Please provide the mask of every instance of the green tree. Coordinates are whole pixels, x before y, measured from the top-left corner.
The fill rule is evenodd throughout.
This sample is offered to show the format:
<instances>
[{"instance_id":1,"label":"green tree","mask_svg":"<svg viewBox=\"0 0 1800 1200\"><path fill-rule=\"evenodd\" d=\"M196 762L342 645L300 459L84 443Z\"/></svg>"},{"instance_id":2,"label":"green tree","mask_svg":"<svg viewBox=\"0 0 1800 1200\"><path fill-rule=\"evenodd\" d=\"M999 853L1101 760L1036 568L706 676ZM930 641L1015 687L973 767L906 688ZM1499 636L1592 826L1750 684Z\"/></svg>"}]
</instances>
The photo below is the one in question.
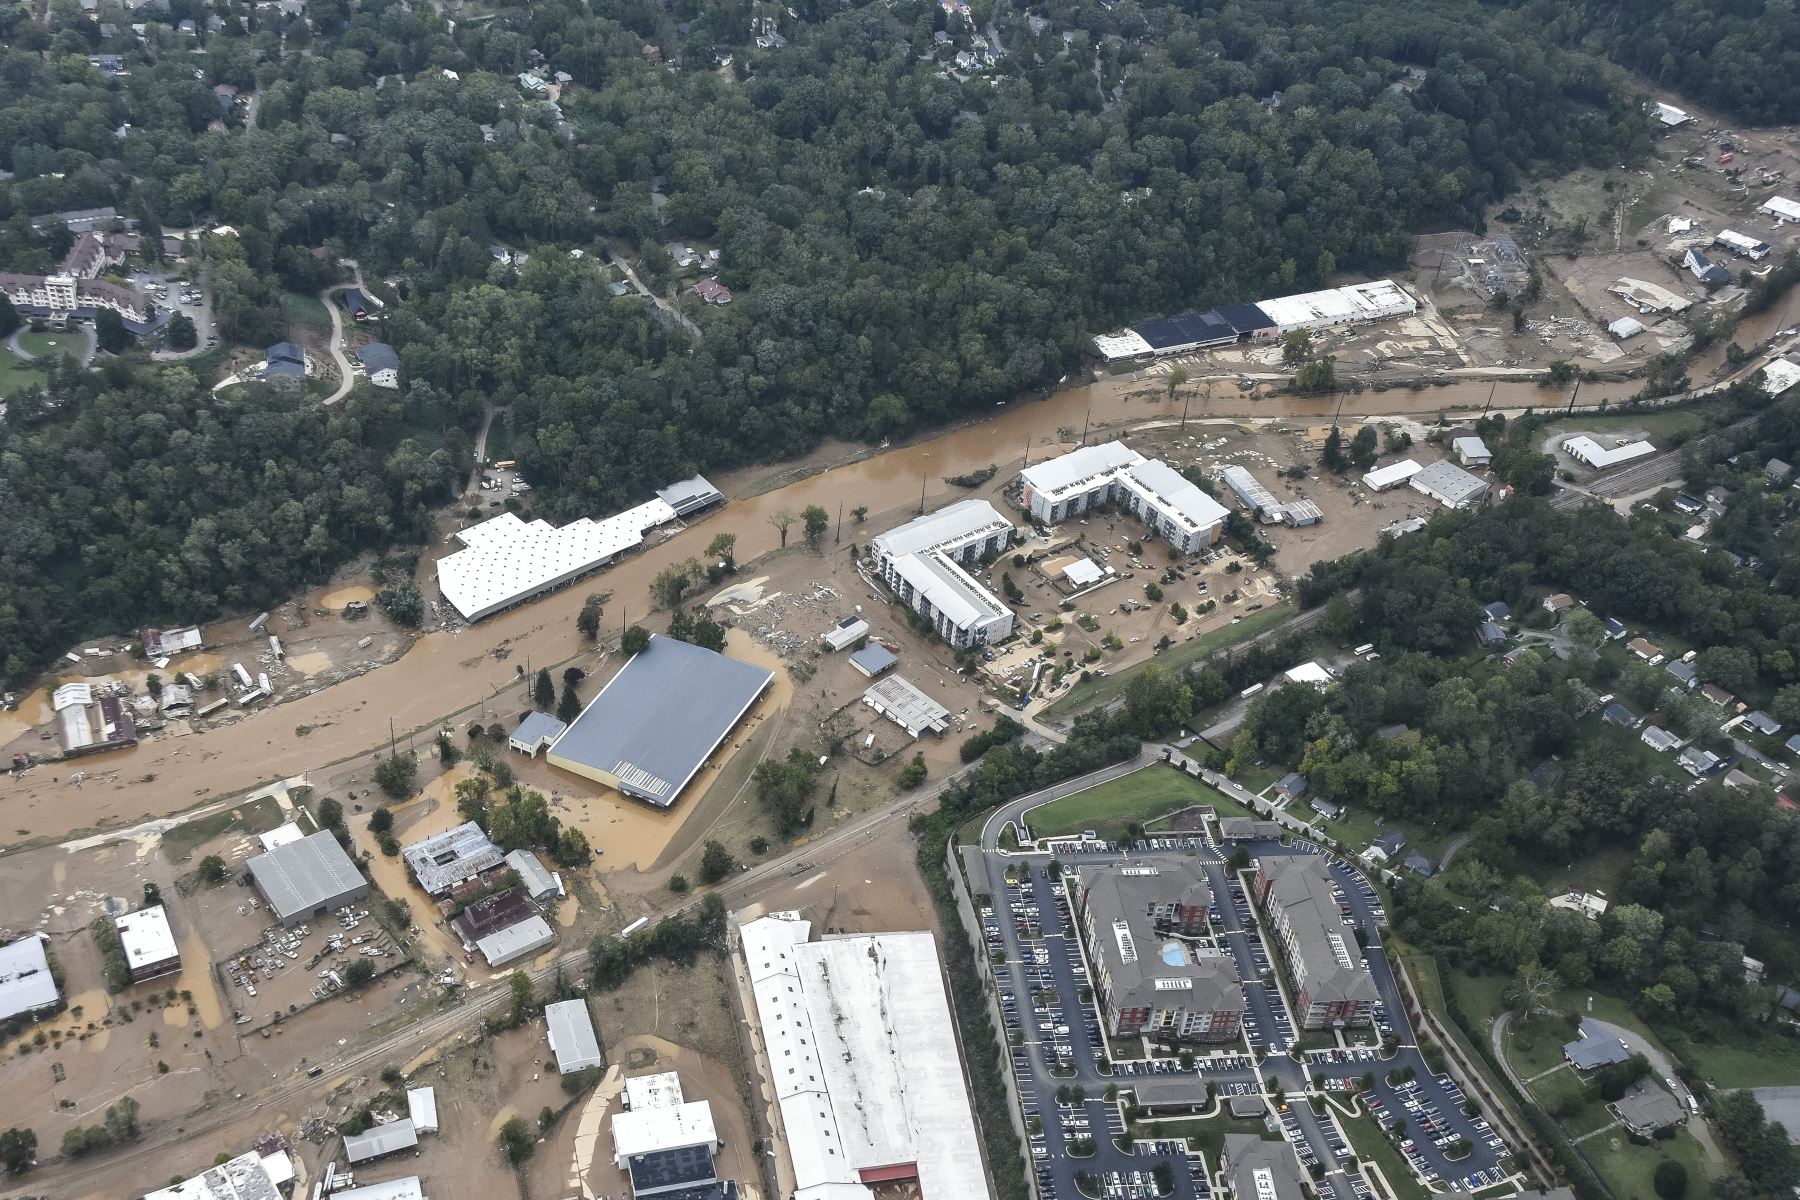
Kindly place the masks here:
<instances>
[{"instance_id":1,"label":"green tree","mask_svg":"<svg viewBox=\"0 0 1800 1200\"><path fill-rule=\"evenodd\" d=\"M556 714L557 718L566 724L572 723L581 711L581 702L572 684L565 683L557 705Z\"/></svg>"},{"instance_id":2,"label":"green tree","mask_svg":"<svg viewBox=\"0 0 1800 1200\"><path fill-rule=\"evenodd\" d=\"M1310 393L1328 392L1336 386L1335 361L1332 356L1323 356L1311 360L1301 366L1294 376L1294 385L1300 391Z\"/></svg>"},{"instance_id":3,"label":"green tree","mask_svg":"<svg viewBox=\"0 0 1800 1200\"><path fill-rule=\"evenodd\" d=\"M1284 365L1293 368L1298 368L1310 361L1313 355L1313 343L1310 331L1302 329L1289 331L1282 337L1282 356Z\"/></svg>"},{"instance_id":4,"label":"green tree","mask_svg":"<svg viewBox=\"0 0 1800 1200\"><path fill-rule=\"evenodd\" d=\"M1653 1188L1661 1200L1682 1200L1687 1189L1688 1179L1686 1167L1680 1161L1672 1159L1662 1159L1653 1171Z\"/></svg>"},{"instance_id":5,"label":"green tree","mask_svg":"<svg viewBox=\"0 0 1800 1200\"><path fill-rule=\"evenodd\" d=\"M735 569L734 551L737 538L734 533L722 532L713 537L706 547L706 557L712 562L724 564L727 569Z\"/></svg>"},{"instance_id":6,"label":"green tree","mask_svg":"<svg viewBox=\"0 0 1800 1200\"><path fill-rule=\"evenodd\" d=\"M410 796L415 788L418 768L417 754L408 750L378 759L373 774L374 783L388 796L396 800Z\"/></svg>"},{"instance_id":7,"label":"green tree","mask_svg":"<svg viewBox=\"0 0 1800 1200\"><path fill-rule=\"evenodd\" d=\"M1349 457L1358 470L1366 471L1372 467L1378 455L1378 432L1373 425L1364 423L1357 431L1350 442Z\"/></svg>"},{"instance_id":8,"label":"green tree","mask_svg":"<svg viewBox=\"0 0 1800 1200\"><path fill-rule=\"evenodd\" d=\"M634 656L646 648L650 640L650 633L641 626L634 624L625 630L621 640L621 651L628 656Z\"/></svg>"},{"instance_id":9,"label":"green tree","mask_svg":"<svg viewBox=\"0 0 1800 1200\"><path fill-rule=\"evenodd\" d=\"M1344 440L1338 426L1334 424L1329 431L1323 445L1319 462L1331 471L1342 471L1348 467L1349 461L1344 448Z\"/></svg>"},{"instance_id":10,"label":"green tree","mask_svg":"<svg viewBox=\"0 0 1800 1200\"><path fill-rule=\"evenodd\" d=\"M108 353L117 354L126 348L131 342L131 337L118 313L111 308L100 308L96 314L95 327L96 341L99 349Z\"/></svg>"},{"instance_id":11,"label":"green tree","mask_svg":"<svg viewBox=\"0 0 1800 1200\"><path fill-rule=\"evenodd\" d=\"M851 513L853 520L856 524L862 524L866 519L869 509L868 505L859 505L851 508Z\"/></svg>"},{"instance_id":12,"label":"green tree","mask_svg":"<svg viewBox=\"0 0 1800 1200\"><path fill-rule=\"evenodd\" d=\"M352 990L360 990L373 980L375 973L375 964L367 958L356 958L345 968L343 976L346 987Z\"/></svg>"},{"instance_id":13,"label":"green tree","mask_svg":"<svg viewBox=\"0 0 1800 1200\"><path fill-rule=\"evenodd\" d=\"M28 1128L12 1127L0 1133L0 1161L13 1175L22 1174L35 1164L38 1141L35 1131Z\"/></svg>"},{"instance_id":14,"label":"green tree","mask_svg":"<svg viewBox=\"0 0 1800 1200\"><path fill-rule=\"evenodd\" d=\"M598 637L603 611L603 600L599 594L590 594L586 598L577 618L577 629L581 637L589 641L595 641Z\"/></svg>"},{"instance_id":15,"label":"green tree","mask_svg":"<svg viewBox=\"0 0 1800 1200\"><path fill-rule=\"evenodd\" d=\"M830 519L828 512L822 507L817 505L808 505L803 510L801 516L803 523L805 535L809 543L816 547L829 527Z\"/></svg>"},{"instance_id":16,"label":"green tree","mask_svg":"<svg viewBox=\"0 0 1800 1200\"><path fill-rule=\"evenodd\" d=\"M535 1150L535 1139L530 1126L524 1118L514 1115L503 1123L498 1134L498 1144L509 1165L518 1166L531 1157Z\"/></svg>"},{"instance_id":17,"label":"green tree","mask_svg":"<svg viewBox=\"0 0 1800 1200\"><path fill-rule=\"evenodd\" d=\"M198 342L198 336L194 322L186 313L178 312L171 315L163 330L163 341L170 350L183 351L194 349Z\"/></svg>"},{"instance_id":18,"label":"green tree","mask_svg":"<svg viewBox=\"0 0 1800 1200\"><path fill-rule=\"evenodd\" d=\"M812 755L800 747L793 747L785 759L768 759L757 765L752 776L759 803L772 815L782 836L790 836L810 820L812 798L817 786L817 762Z\"/></svg>"},{"instance_id":19,"label":"green tree","mask_svg":"<svg viewBox=\"0 0 1800 1200\"><path fill-rule=\"evenodd\" d=\"M10 297L0 293L0 338L8 337L21 327L21 321ZM33 1143L35 1147L35 1134ZM31 1131L21 1131L27 1133Z\"/></svg>"},{"instance_id":20,"label":"green tree","mask_svg":"<svg viewBox=\"0 0 1800 1200\"><path fill-rule=\"evenodd\" d=\"M410 575L401 577L377 593L376 602L395 623L406 628L418 628L422 624L424 611L423 598L416 581Z\"/></svg>"},{"instance_id":21,"label":"green tree","mask_svg":"<svg viewBox=\"0 0 1800 1200\"><path fill-rule=\"evenodd\" d=\"M534 1001L534 989L530 978L523 970L514 970L509 977L509 1021L515 1027L525 1020Z\"/></svg>"},{"instance_id":22,"label":"green tree","mask_svg":"<svg viewBox=\"0 0 1800 1200\"><path fill-rule=\"evenodd\" d=\"M543 711L552 711L556 700L556 693L548 668L540 668L536 675L533 687L534 706Z\"/></svg>"},{"instance_id":23,"label":"green tree","mask_svg":"<svg viewBox=\"0 0 1800 1200\"><path fill-rule=\"evenodd\" d=\"M227 869L221 856L213 854L202 858L197 867L197 875L202 883L213 886L223 882L227 875Z\"/></svg>"},{"instance_id":24,"label":"green tree","mask_svg":"<svg viewBox=\"0 0 1800 1200\"><path fill-rule=\"evenodd\" d=\"M368 825L369 830L377 835L390 832L394 826L392 811L385 805L377 807L371 814Z\"/></svg>"},{"instance_id":25,"label":"green tree","mask_svg":"<svg viewBox=\"0 0 1800 1200\"><path fill-rule=\"evenodd\" d=\"M315 806L315 815L317 822L322 829L336 830L343 827L344 822L342 804L334 798L325 796Z\"/></svg>"},{"instance_id":26,"label":"green tree","mask_svg":"<svg viewBox=\"0 0 1800 1200\"><path fill-rule=\"evenodd\" d=\"M896 783L901 790L911 790L922 784L927 777L928 769L921 752L915 752L914 756L898 773Z\"/></svg>"},{"instance_id":27,"label":"green tree","mask_svg":"<svg viewBox=\"0 0 1800 1200\"><path fill-rule=\"evenodd\" d=\"M735 858L721 843L713 839L707 839L704 844L699 873L701 882L708 885L718 883L734 870L737 865Z\"/></svg>"}]
</instances>

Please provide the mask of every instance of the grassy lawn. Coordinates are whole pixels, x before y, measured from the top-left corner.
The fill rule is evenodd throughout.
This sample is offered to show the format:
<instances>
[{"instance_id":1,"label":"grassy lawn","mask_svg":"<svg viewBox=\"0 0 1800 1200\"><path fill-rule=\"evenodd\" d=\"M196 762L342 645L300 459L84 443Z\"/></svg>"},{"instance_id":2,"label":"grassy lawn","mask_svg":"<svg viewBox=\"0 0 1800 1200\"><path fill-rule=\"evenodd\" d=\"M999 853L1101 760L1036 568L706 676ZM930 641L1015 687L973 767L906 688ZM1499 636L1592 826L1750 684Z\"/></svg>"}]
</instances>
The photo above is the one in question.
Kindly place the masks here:
<instances>
[{"instance_id":1,"label":"grassy lawn","mask_svg":"<svg viewBox=\"0 0 1800 1200\"><path fill-rule=\"evenodd\" d=\"M1270 765L1253 766L1243 769L1233 780L1241 786L1252 792L1260 795L1287 774L1286 770L1278 766Z\"/></svg>"},{"instance_id":2,"label":"grassy lawn","mask_svg":"<svg viewBox=\"0 0 1800 1200\"><path fill-rule=\"evenodd\" d=\"M1360 1162L1373 1163L1387 1180L1398 1200L1426 1200L1430 1193L1418 1179L1404 1156L1369 1117L1347 1119L1340 1116L1339 1121Z\"/></svg>"},{"instance_id":3,"label":"grassy lawn","mask_svg":"<svg viewBox=\"0 0 1800 1200\"><path fill-rule=\"evenodd\" d=\"M51 333L26 330L20 334L19 345L26 352L37 358L55 357L59 355L77 355L82 348L83 342L79 333Z\"/></svg>"},{"instance_id":4,"label":"grassy lawn","mask_svg":"<svg viewBox=\"0 0 1800 1200\"><path fill-rule=\"evenodd\" d=\"M1121 839L1130 823L1142 824L1193 804L1214 804L1234 810L1238 807L1207 785L1167 766L1153 764L1124 777L1032 809L1024 818L1033 831L1040 836L1071 834L1091 829L1106 840Z\"/></svg>"},{"instance_id":5,"label":"grassy lawn","mask_svg":"<svg viewBox=\"0 0 1800 1200\"><path fill-rule=\"evenodd\" d=\"M1657 1164L1666 1158L1681 1162L1688 1171L1687 1200L1704 1200L1710 1193L1709 1178L1712 1173L1699 1143L1685 1130L1680 1130L1672 1140L1653 1141L1647 1147L1630 1144L1622 1130L1583 1142L1582 1148L1611 1188L1617 1200L1656 1200L1651 1178Z\"/></svg>"},{"instance_id":6,"label":"grassy lawn","mask_svg":"<svg viewBox=\"0 0 1800 1200\"><path fill-rule=\"evenodd\" d=\"M282 307L288 321L318 331L329 330L331 323L329 313L324 303L316 296L285 292L282 297Z\"/></svg>"},{"instance_id":7,"label":"grassy lawn","mask_svg":"<svg viewBox=\"0 0 1800 1200\"><path fill-rule=\"evenodd\" d=\"M30 386L44 383L47 376L46 365L41 363L29 363L7 351L0 350L0 396L6 396Z\"/></svg>"},{"instance_id":8,"label":"grassy lawn","mask_svg":"<svg viewBox=\"0 0 1800 1200\"><path fill-rule=\"evenodd\" d=\"M161 839L161 848L166 858L174 864L187 860L197 847L229 831L239 831L247 835L264 832L275 828L282 823L281 809L273 797L265 797L231 807L201 818L185 822L166 832Z\"/></svg>"},{"instance_id":9,"label":"grassy lawn","mask_svg":"<svg viewBox=\"0 0 1800 1200\"><path fill-rule=\"evenodd\" d=\"M1790 1084L1800 1077L1800 1039L1781 1037L1756 1037L1746 1033L1740 1040L1729 1043L1691 1041L1690 1064L1717 1087L1725 1089L1749 1088Z\"/></svg>"},{"instance_id":10,"label":"grassy lawn","mask_svg":"<svg viewBox=\"0 0 1800 1200\"><path fill-rule=\"evenodd\" d=\"M510 443L510 431L507 424L507 419L505 413L496 413L490 425L485 446L485 458L490 462L504 461L511 458Z\"/></svg>"},{"instance_id":11,"label":"grassy lawn","mask_svg":"<svg viewBox=\"0 0 1800 1200\"><path fill-rule=\"evenodd\" d=\"M1707 412L1704 408L1684 408L1661 411L1599 416L1587 416L1553 424L1543 431L1545 435L1553 435L1558 442L1572 434L1584 432L1642 431L1650 440L1665 439L1677 434L1691 434L1705 428Z\"/></svg>"},{"instance_id":12,"label":"grassy lawn","mask_svg":"<svg viewBox=\"0 0 1800 1200\"><path fill-rule=\"evenodd\" d=\"M1292 601L1283 601L1246 616L1236 624L1228 624L1177 644L1149 661L1174 672L1224 647L1247 639L1294 614L1298 609ZM1131 676L1149 663L1141 663L1114 672L1103 678L1092 676L1074 685L1066 695L1044 709L1038 716L1045 721L1066 720L1081 710L1123 695Z\"/></svg>"},{"instance_id":13,"label":"grassy lawn","mask_svg":"<svg viewBox=\"0 0 1800 1200\"><path fill-rule=\"evenodd\" d=\"M1508 1060L1521 1077L1529 1078L1561 1065L1563 1061L1562 1046L1575 1036L1565 1023L1552 1018L1538 1016L1521 1023L1515 1018L1506 1029L1506 1047Z\"/></svg>"}]
</instances>

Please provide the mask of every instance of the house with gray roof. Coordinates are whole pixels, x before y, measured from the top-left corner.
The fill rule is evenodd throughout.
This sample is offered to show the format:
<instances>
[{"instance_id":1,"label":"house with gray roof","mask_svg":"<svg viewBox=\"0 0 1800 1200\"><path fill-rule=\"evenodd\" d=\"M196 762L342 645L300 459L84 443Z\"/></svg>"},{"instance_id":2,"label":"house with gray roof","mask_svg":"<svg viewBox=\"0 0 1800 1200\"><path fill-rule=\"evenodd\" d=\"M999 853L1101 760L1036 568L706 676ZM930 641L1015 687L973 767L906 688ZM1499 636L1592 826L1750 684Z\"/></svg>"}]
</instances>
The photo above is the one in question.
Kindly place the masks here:
<instances>
[{"instance_id":1,"label":"house with gray roof","mask_svg":"<svg viewBox=\"0 0 1800 1200\"><path fill-rule=\"evenodd\" d=\"M1221 841L1229 842L1260 840L1280 840L1282 827L1276 822L1243 817L1224 817L1218 821Z\"/></svg>"},{"instance_id":2,"label":"house with gray roof","mask_svg":"<svg viewBox=\"0 0 1800 1200\"><path fill-rule=\"evenodd\" d=\"M1627 1061L1629 1053L1621 1039L1588 1020L1582 1020L1579 1027L1580 1038L1564 1044L1564 1057L1569 1064L1579 1070L1588 1071Z\"/></svg>"},{"instance_id":3,"label":"house with gray roof","mask_svg":"<svg viewBox=\"0 0 1800 1200\"><path fill-rule=\"evenodd\" d=\"M1407 840L1404 834L1397 830L1388 830L1375 838L1364 855L1371 860L1384 863L1399 859L1407 844Z\"/></svg>"},{"instance_id":4,"label":"house with gray roof","mask_svg":"<svg viewBox=\"0 0 1800 1200\"><path fill-rule=\"evenodd\" d=\"M1084 868L1073 881L1079 921L1097 995L1111 1035L1150 1034L1181 1041L1222 1042L1237 1038L1246 1001L1230 954L1201 939L1211 932L1208 909L1214 899L1204 874L1194 859L1182 858L1135 859L1129 864Z\"/></svg>"},{"instance_id":5,"label":"house with gray roof","mask_svg":"<svg viewBox=\"0 0 1800 1200\"><path fill-rule=\"evenodd\" d=\"M1621 728L1636 729L1644 720L1624 704L1615 701L1606 705L1602 713L1602 720Z\"/></svg>"},{"instance_id":6,"label":"house with gray roof","mask_svg":"<svg viewBox=\"0 0 1800 1200\"><path fill-rule=\"evenodd\" d=\"M1778 733L1782 727L1781 723L1762 710L1753 710L1744 716L1744 723L1760 733L1770 737Z\"/></svg>"},{"instance_id":7,"label":"house with gray roof","mask_svg":"<svg viewBox=\"0 0 1800 1200\"><path fill-rule=\"evenodd\" d=\"M1683 1106L1670 1092L1646 1079L1641 1079L1630 1087L1622 1098L1609 1106L1631 1132L1646 1138L1666 1127L1684 1123L1687 1114Z\"/></svg>"},{"instance_id":8,"label":"house with gray roof","mask_svg":"<svg viewBox=\"0 0 1800 1200\"><path fill-rule=\"evenodd\" d=\"M1276 791L1281 797L1290 800L1303 796L1307 792L1309 784L1306 776L1297 771L1286 775L1276 784Z\"/></svg>"},{"instance_id":9,"label":"house with gray roof","mask_svg":"<svg viewBox=\"0 0 1800 1200\"><path fill-rule=\"evenodd\" d=\"M1664 671L1674 677L1685 690L1691 690L1700 684L1697 672L1690 662L1677 659L1669 662L1664 666Z\"/></svg>"},{"instance_id":10,"label":"house with gray roof","mask_svg":"<svg viewBox=\"0 0 1800 1200\"><path fill-rule=\"evenodd\" d=\"M1256 897L1276 934L1294 984L1293 1017L1306 1030L1368 1025L1379 992L1367 968L1362 965L1359 945L1332 886L1325 859L1315 855L1261 857L1257 861Z\"/></svg>"},{"instance_id":11,"label":"house with gray roof","mask_svg":"<svg viewBox=\"0 0 1800 1200\"><path fill-rule=\"evenodd\" d=\"M1677 756L1677 764L1690 774L1697 778L1714 773L1722 764L1724 760L1710 751L1690 745Z\"/></svg>"},{"instance_id":12,"label":"house with gray roof","mask_svg":"<svg viewBox=\"0 0 1800 1200\"><path fill-rule=\"evenodd\" d=\"M1682 744L1682 739L1677 735L1653 724L1645 727L1639 737L1642 742L1656 751L1665 753L1679 748Z\"/></svg>"},{"instance_id":13,"label":"house with gray roof","mask_svg":"<svg viewBox=\"0 0 1800 1200\"><path fill-rule=\"evenodd\" d=\"M553 744L566 728L565 723L545 712L533 711L526 716L509 736L509 748L532 757Z\"/></svg>"}]
</instances>

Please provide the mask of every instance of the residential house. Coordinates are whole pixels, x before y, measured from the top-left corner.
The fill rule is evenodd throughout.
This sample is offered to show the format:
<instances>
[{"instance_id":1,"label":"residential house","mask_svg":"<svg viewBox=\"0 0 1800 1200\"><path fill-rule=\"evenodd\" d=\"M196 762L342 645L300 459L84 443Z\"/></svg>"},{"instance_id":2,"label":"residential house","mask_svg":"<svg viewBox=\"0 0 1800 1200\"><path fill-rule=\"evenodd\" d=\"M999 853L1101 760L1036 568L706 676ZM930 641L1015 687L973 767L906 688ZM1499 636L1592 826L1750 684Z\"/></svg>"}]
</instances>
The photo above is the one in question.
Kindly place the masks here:
<instances>
[{"instance_id":1,"label":"residential house","mask_svg":"<svg viewBox=\"0 0 1800 1200\"><path fill-rule=\"evenodd\" d=\"M1550 906L1578 912L1588 919L1597 921L1608 910L1609 903L1602 892L1576 892L1572 891L1549 900Z\"/></svg>"},{"instance_id":2,"label":"residential house","mask_svg":"<svg viewBox=\"0 0 1800 1200\"><path fill-rule=\"evenodd\" d=\"M1616 618L1606 617L1602 623L1608 640L1617 640L1625 638L1629 632L1626 626Z\"/></svg>"},{"instance_id":3,"label":"residential house","mask_svg":"<svg viewBox=\"0 0 1800 1200\"><path fill-rule=\"evenodd\" d=\"M1771 485L1779 485L1785 482L1793 471L1790 464L1777 458L1771 458L1765 465L1763 471L1763 478Z\"/></svg>"},{"instance_id":4,"label":"residential house","mask_svg":"<svg viewBox=\"0 0 1800 1200\"><path fill-rule=\"evenodd\" d=\"M1464 436L1453 439L1452 447L1461 465L1465 467L1488 467L1492 460L1492 453L1480 437Z\"/></svg>"},{"instance_id":5,"label":"residential house","mask_svg":"<svg viewBox=\"0 0 1800 1200\"><path fill-rule=\"evenodd\" d=\"M399 361L397 354L390 345L380 342L369 342L356 351L358 358L366 370L370 382L375 386L387 389L399 389L398 377Z\"/></svg>"},{"instance_id":6,"label":"residential house","mask_svg":"<svg viewBox=\"0 0 1800 1200\"><path fill-rule=\"evenodd\" d=\"M522 72L516 77L518 85L521 89L532 95L547 95L549 87L548 81L531 72Z\"/></svg>"},{"instance_id":7,"label":"residential house","mask_svg":"<svg viewBox=\"0 0 1800 1200\"><path fill-rule=\"evenodd\" d=\"M1398 858L1407 845L1405 835L1396 830L1389 830L1375 838L1365 854L1370 860L1385 863L1392 861Z\"/></svg>"},{"instance_id":8,"label":"residential house","mask_svg":"<svg viewBox=\"0 0 1800 1200\"><path fill-rule=\"evenodd\" d=\"M1277 795L1283 799L1290 800L1296 799L1305 794L1308 788L1308 781L1305 775L1299 772L1290 772L1276 784Z\"/></svg>"},{"instance_id":9,"label":"residential house","mask_svg":"<svg viewBox=\"0 0 1800 1200\"><path fill-rule=\"evenodd\" d=\"M1322 819L1331 820L1338 819L1342 814L1342 809L1338 804L1315 795L1309 802L1311 807Z\"/></svg>"},{"instance_id":10,"label":"residential house","mask_svg":"<svg viewBox=\"0 0 1800 1200\"><path fill-rule=\"evenodd\" d=\"M689 290L707 305L725 305L732 301L732 292L712 276L699 281Z\"/></svg>"},{"instance_id":11,"label":"residential house","mask_svg":"<svg viewBox=\"0 0 1800 1200\"><path fill-rule=\"evenodd\" d=\"M1496 601L1483 606L1482 611L1486 620L1498 622L1511 618L1511 610L1509 605L1502 601Z\"/></svg>"},{"instance_id":12,"label":"residential house","mask_svg":"<svg viewBox=\"0 0 1800 1200\"><path fill-rule=\"evenodd\" d=\"M1677 756L1677 764L1697 779L1715 772L1723 762L1717 755L1696 746L1689 746Z\"/></svg>"},{"instance_id":13,"label":"residential house","mask_svg":"<svg viewBox=\"0 0 1800 1200\"><path fill-rule=\"evenodd\" d=\"M1405 868L1425 878L1429 878L1435 875L1437 871L1437 864L1431 859L1416 851L1406 857L1403 864Z\"/></svg>"},{"instance_id":14,"label":"residential house","mask_svg":"<svg viewBox=\"0 0 1800 1200\"><path fill-rule=\"evenodd\" d=\"M1616 701L1606 705L1602 714L1602 720L1621 728L1636 729L1644 720L1624 704Z\"/></svg>"},{"instance_id":15,"label":"residential house","mask_svg":"<svg viewBox=\"0 0 1800 1200\"><path fill-rule=\"evenodd\" d=\"M1683 743L1682 739L1671 732L1652 724L1645 727L1639 738L1646 745L1659 752L1667 752L1680 748Z\"/></svg>"},{"instance_id":16,"label":"residential house","mask_svg":"<svg viewBox=\"0 0 1800 1200\"><path fill-rule=\"evenodd\" d=\"M1497 624L1490 620L1484 620L1478 624L1476 634L1479 645L1484 648L1496 648L1504 644L1506 640L1506 635L1503 629Z\"/></svg>"},{"instance_id":17,"label":"residential house","mask_svg":"<svg viewBox=\"0 0 1800 1200\"><path fill-rule=\"evenodd\" d=\"M1684 690L1693 690L1699 682L1697 673L1691 662L1683 660L1674 660L1667 663L1664 667L1664 671L1675 678L1680 684Z\"/></svg>"},{"instance_id":18,"label":"residential house","mask_svg":"<svg viewBox=\"0 0 1800 1200\"><path fill-rule=\"evenodd\" d=\"M1736 698L1733 694L1714 684L1709 683L1701 685L1700 693L1705 699L1717 706L1723 708L1733 703Z\"/></svg>"},{"instance_id":19,"label":"residential house","mask_svg":"<svg viewBox=\"0 0 1800 1200\"><path fill-rule=\"evenodd\" d=\"M1785 746L1790 753L1800 756L1800 734L1795 734L1787 739Z\"/></svg>"},{"instance_id":20,"label":"residential house","mask_svg":"<svg viewBox=\"0 0 1800 1200\"><path fill-rule=\"evenodd\" d=\"M1571 1066L1583 1072L1628 1061L1630 1055L1622 1040L1591 1021L1583 1019L1578 1026L1579 1039L1564 1044L1564 1058Z\"/></svg>"},{"instance_id":21,"label":"residential house","mask_svg":"<svg viewBox=\"0 0 1800 1200\"><path fill-rule=\"evenodd\" d=\"M1630 1087L1622 1098L1608 1107L1625 1125L1630 1132L1640 1137L1650 1137L1659 1130L1685 1122L1687 1113L1683 1105L1666 1090L1646 1078L1638 1081Z\"/></svg>"},{"instance_id":22,"label":"residential house","mask_svg":"<svg viewBox=\"0 0 1800 1200\"><path fill-rule=\"evenodd\" d=\"M1760 710L1754 710L1744 715L1744 723L1765 736L1773 736L1781 731L1782 725L1767 713Z\"/></svg>"},{"instance_id":23,"label":"residential house","mask_svg":"<svg viewBox=\"0 0 1800 1200\"><path fill-rule=\"evenodd\" d=\"M266 351L262 377L272 379L282 378L301 379L306 375L306 356L303 348L290 342L280 342L270 346Z\"/></svg>"},{"instance_id":24,"label":"residential house","mask_svg":"<svg viewBox=\"0 0 1800 1200\"><path fill-rule=\"evenodd\" d=\"M1658 665L1664 661L1665 655L1659 648L1641 636L1628 642L1627 647L1636 657L1652 666Z\"/></svg>"},{"instance_id":25,"label":"residential house","mask_svg":"<svg viewBox=\"0 0 1800 1200\"><path fill-rule=\"evenodd\" d=\"M1705 507L1702 501L1692 496L1683 493L1676 495L1672 502L1676 510L1684 515L1691 516L1699 514Z\"/></svg>"},{"instance_id":26,"label":"residential house","mask_svg":"<svg viewBox=\"0 0 1800 1200\"><path fill-rule=\"evenodd\" d=\"M1707 286L1715 286L1729 283L1731 276L1729 269L1723 265L1715 263L1704 253L1697 248L1688 248L1682 263L1698 281Z\"/></svg>"},{"instance_id":27,"label":"residential house","mask_svg":"<svg viewBox=\"0 0 1800 1200\"><path fill-rule=\"evenodd\" d=\"M1559 616L1564 612L1574 607L1576 603L1572 597L1564 593L1557 593L1545 597L1542 602L1544 609L1553 614Z\"/></svg>"}]
</instances>

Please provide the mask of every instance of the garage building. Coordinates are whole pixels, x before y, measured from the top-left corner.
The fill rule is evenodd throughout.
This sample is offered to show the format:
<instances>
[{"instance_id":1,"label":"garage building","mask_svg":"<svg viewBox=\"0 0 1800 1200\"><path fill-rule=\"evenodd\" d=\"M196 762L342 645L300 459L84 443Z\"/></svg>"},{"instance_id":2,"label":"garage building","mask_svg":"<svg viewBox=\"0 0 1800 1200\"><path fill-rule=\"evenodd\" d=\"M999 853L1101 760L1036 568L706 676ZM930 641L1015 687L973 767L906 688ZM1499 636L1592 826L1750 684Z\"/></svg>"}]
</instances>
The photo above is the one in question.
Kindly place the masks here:
<instances>
[{"instance_id":1,"label":"garage building","mask_svg":"<svg viewBox=\"0 0 1800 1200\"><path fill-rule=\"evenodd\" d=\"M657 635L608 683L550 748L546 759L553 765L662 808L668 808L769 685L774 675L768 670L689 643Z\"/></svg>"}]
</instances>

